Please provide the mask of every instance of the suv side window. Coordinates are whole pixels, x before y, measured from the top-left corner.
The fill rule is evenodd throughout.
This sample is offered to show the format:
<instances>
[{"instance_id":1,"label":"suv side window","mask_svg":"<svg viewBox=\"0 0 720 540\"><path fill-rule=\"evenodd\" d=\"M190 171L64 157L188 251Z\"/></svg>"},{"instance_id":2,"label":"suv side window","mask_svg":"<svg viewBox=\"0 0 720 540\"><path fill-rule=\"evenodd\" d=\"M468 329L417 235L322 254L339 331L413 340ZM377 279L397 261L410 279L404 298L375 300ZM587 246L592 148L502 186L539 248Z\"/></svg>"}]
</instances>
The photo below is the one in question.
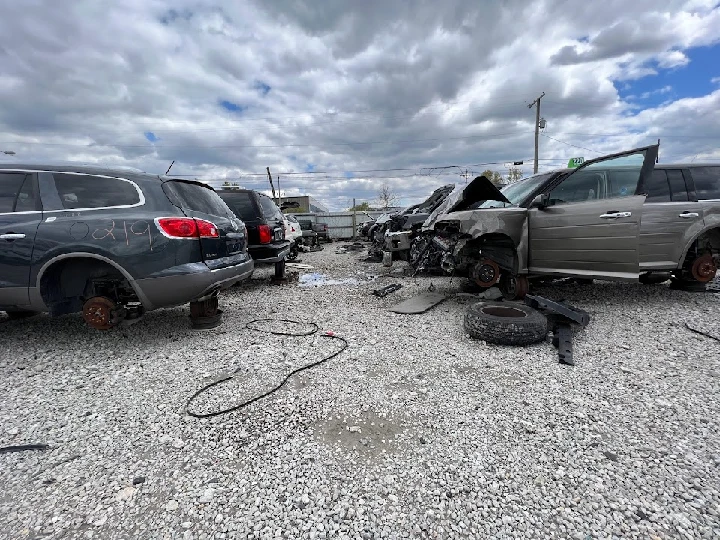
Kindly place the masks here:
<instances>
[{"instance_id":1,"label":"suv side window","mask_svg":"<svg viewBox=\"0 0 720 540\"><path fill-rule=\"evenodd\" d=\"M666 169L655 169L653 172L651 177L647 184L647 191L646 202L670 202L671 198L670 187L668 181Z\"/></svg>"},{"instance_id":2,"label":"suv side window","mask_svg":"<svg viewBox=\"0 0 720 540\"><path fill-rule=\"evenodd\" d=\"M554 205L590 201L602 198L602 191L605 182L602 174L593 172L579 172L564 181L550 192L550 204Z\"/></svg>"},{"instance_id":3,"label":"suv side window","mask_svg":"<svg viewBox=\"0 0 720 540\"><path fill-rule=\"evenodd\" d=\"M698 200L716 199L720 199L720 166L711 167L691 167L690 171L695 184L695 189Z\"/></svg>"},{"instance_id":4,"label":"suv side window","mask_svg":"<svg viewBox=\"0 0 720 540\"><path fill-rule=\"evenodd\" d=\"M107 207L128 206L138 204L140 200L140 196L134 184L126 180L116 178L83 174L53 173L56 188L65 209L100 208Z\"/></svg>"},{"instance_id":5,"label":"suv side window","mask_svg":"<svg viewBox=\"0 0 720 540\"><path fill-rule=\"evenodd\" d=\"M25 180L31 178L27 173L21 172L9 172L7 173L0 173L0 213L9 213L23 210L16 210L16 206L20 193L24 186Z\"/></svg>"},{"instance_id":6,"label":"suv side window","mask_svg":"<svg viewBox=\"0 0 720 540\"><path fill-rule=\"evenodd\" d=\"M272 219L283 219L282 215L279 209L272 200L268 197L264 195L258 193L258 197L262 211L263 215L267 218Z\"/></svg>"},{"instance_id":7,"label":"suv side window","mask_svg":"<svg viewBox=\"0 0 720 540\"><path fill-rule=\"evenodd\" d=\"M689 201L688 191L682 171L675 169L666 170L670 187L672 202L678 202Z\"/></svg>"}]
</instances>

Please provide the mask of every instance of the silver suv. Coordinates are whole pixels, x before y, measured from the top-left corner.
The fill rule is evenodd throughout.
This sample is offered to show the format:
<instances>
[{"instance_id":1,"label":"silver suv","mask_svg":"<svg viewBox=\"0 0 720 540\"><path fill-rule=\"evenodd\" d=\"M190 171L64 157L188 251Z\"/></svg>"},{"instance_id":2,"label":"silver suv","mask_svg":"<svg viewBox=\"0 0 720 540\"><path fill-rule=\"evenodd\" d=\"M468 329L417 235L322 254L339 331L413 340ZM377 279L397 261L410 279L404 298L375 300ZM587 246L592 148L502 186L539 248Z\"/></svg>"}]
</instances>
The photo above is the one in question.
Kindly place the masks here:
<instances>
[{"instance_id":1,"label":"silver suv","mask_svg":"<svg viewBox=\"0 0 720 540\"><path fill-rule=\"evenodd\" d=\"M484 177L479 177L462 189L456 189L423 224L423 235L416 240L411 248L410 262L418 270L441 270L449 274L464 273L484 288L498 283L507 299L521 298L529 291L529 280L535 277L548 276L644 282L663 281L671 277L678 282L706 283L715 277L720 249L720 166L698 164L656 165L658 144L587 161L576 168L558 170L533 176L498 190Z\"/></svg>"}]
</instances>

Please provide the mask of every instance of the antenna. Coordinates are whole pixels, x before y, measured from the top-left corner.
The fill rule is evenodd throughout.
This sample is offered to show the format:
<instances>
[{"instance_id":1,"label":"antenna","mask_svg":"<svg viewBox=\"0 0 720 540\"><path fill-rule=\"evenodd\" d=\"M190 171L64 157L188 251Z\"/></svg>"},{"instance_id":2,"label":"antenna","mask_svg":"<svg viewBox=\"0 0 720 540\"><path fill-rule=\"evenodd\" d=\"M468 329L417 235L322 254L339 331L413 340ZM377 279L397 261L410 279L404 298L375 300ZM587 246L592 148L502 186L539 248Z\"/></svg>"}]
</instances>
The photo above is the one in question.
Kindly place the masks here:
<instances>
[{"instance_id":1,"label":"antenna","mask_svg":"<svg viewBox=\"0 0 720 540\"><path fill-rule=\"evenodd\" d=\"M168 174L173 165L175 160L173 160L167 170L165 174L166 175Z\"/></svg>"}]
</instances>

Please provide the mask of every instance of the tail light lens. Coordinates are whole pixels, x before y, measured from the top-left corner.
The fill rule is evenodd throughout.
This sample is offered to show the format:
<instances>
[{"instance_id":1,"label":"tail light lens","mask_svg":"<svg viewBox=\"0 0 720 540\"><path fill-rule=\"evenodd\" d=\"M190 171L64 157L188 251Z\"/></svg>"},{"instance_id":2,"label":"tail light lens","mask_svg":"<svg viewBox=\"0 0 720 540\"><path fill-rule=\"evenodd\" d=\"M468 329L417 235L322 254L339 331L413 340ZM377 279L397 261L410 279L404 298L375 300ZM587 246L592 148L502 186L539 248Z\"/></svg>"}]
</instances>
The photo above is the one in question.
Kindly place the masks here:
<instances>
[{"instance_id":1,"label":"tail light lens","mask_svg":"<svg viewBox=\"0 0 720 540\"><path fill-rule=\"evenodd\" d=\"M173 238L219 238L219 232L215 224L209 221L201 219L182 217L184 218L175 217L170 218L156 218L156 223L159 229L167 236Z\"/></svg>"},{"instance_id":2,"label":"tail light lens","mask_svg":"<svg viewBox=\"0 0 720 540\"><path fill-rule=\"evenodd\" d=\"M273 235L271 227L267 225L258 225L259 240L261 244L271 243Z\"/></svg>"}]
</instances>

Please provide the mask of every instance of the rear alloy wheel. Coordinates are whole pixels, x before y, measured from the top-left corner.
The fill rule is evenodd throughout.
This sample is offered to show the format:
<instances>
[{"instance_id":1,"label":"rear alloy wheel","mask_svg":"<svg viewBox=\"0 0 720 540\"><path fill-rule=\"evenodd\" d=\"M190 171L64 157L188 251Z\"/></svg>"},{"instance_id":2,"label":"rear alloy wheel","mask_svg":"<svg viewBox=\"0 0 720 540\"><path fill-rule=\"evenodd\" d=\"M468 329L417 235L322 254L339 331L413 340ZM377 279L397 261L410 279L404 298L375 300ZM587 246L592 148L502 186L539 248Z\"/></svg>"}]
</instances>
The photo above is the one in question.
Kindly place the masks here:
<instances>
[{"instance_id":1,"label":"rear alloy wheel","mask_svg":"<svg viewBox=\"0 0 720 540\"><path fill-rule=\"evenodd\" d=\"M501 292L506 300L522 300L529 292L530 287L528 278L525 276L515 276L506 273L501 276L499 286Z\"/></svg>"},{"instance_id":2,"label":"rear alloy wheel","mask_svg":"<svg viewBox=\"0 0 720 540\"><path fill-rule=\"evenodd\" d=\"M548 332L548 325L546 317L540 312L524 304L508 304L501 302L478 302L470 306L466 312L464 320L465 331L473 338L496 344L525 346L543 341L546 337Z\"/></svg>"},{"instance_id":3,"label":"rear alloy wheel","mask_svg":"<svg viewBox=\"0 0 720 540\"><path fill-rule=\"evenodd\" d=\"M91 327L100 330L107 330L115 326L122 320L121 309L115 302L106 297L101 296L97 296L89 299L84 303L82 312L85 322Z\"/></svg>"}]
</instances>

